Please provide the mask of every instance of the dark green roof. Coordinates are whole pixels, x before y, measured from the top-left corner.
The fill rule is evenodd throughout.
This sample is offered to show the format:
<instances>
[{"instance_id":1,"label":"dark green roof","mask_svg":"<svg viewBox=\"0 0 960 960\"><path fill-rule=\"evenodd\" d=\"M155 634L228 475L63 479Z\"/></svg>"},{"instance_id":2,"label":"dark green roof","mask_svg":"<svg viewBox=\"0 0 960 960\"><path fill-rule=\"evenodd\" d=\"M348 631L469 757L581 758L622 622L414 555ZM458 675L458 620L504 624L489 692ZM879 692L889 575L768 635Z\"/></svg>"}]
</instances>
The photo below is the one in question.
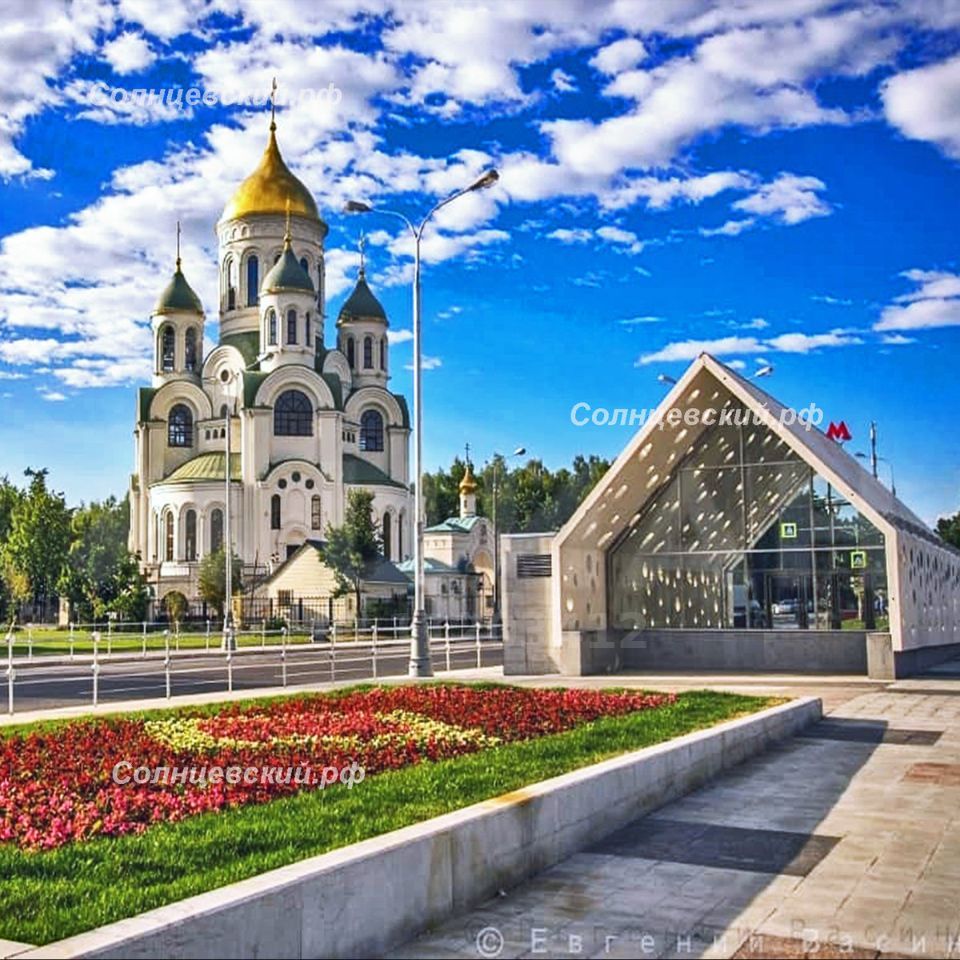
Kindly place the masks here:
<instances>
[{"instance_id":1,"label":"dark green roof","mask_svg":"<svg viewBox=\"0 0 960 960\"><path fill-rule=\"evenodd\" d=\"M252 407L256 405L256 396L260 387L269 374L256 371L243 371L243 381L244 407Z\"/></svg>"},{"instance_id":2,"label":"dark green roof","mask_svg":"<svg viewBox=\"0 0 960 960\"><path fill-rule=\"evenodd\" d=\"M140 387L138 393L138 408L139 414L138 419L140 423L150 419L150 408L153 398L157 392L157 388L147 387Z\"/></svg>"},{"instance_id":3,"label":"dark green roof","mask_svg":"<svg viewBox=\"0 0 960 960\"><path fill-rule=\"evenodd\" d=\"M212 452L199 455L183 463L161 482L165 483L196 482L225 479L225 453L219 452ZM231 453L231 480L237 481L241 479L241 455L237 453Z\"/></svg>"},{"instance_id":4,"label":"dark green roof","mask_svg":"<svg viewBox=\"0 0 960 960\"><path fill-rule=\"evenodd\" d=\"M361 271L355 288L341 308L338 317L338 324L361 319L374 319L387 320L385 310L372 292L365 279L364 273Z\"/></svg>"},{"instance_id":5,"label":"dark green roof","mask_svg":"<svg viewBox=\"0 0 960 960\"><path fill-rule=\"evenodd\" d=\"M299 262L288 242L285 246L284 250L279 259L265 276L261 286L261 292L267 293L280 290L297 290L315 293L315 288L311 279Z\"/></svg>"},{"instance_id":6,"label":"dark green roof","mask_svg":"<svg viewBox=\"0 0 960 960\"><path fill-rule=\"evenodd\" d=\"M250 367L254 365L260 353L260 336L259 331L247 331L221 336L220 341L220 346L232 346L241 353L246 367Z\"/></svg>"},{"instance_id":7,"label":"dark green roof","mask_svg":"<svg viewBox=\"0 0 960 960\"><path fill-rule=\"evenodd\" d=\"M342 385L340 378L335 373L330 372L321 374L322 379L326 382L332 393L336 410L343 410Z\"/></svg>"},{"instance_id":8,"label":"dark green roof","mask_svg":"<svg viewBox=\"0 0 960 960\"><path fill-rule=\"evenodd\" d=\"M465 517L454 517L448 518L440 523L426 528L425 532L444 532L463 533L470 532L473 528L482 518L476 515Z\"/></svg>"},{"instance_id":9,"label":"dark green roof","mask_svg":"<svg viewBox=\"0 0 960 960\"><path fill-rule=\"evenodd\" d=\"M201 301L185 279L178 262L177 268L171 280L161 294L154 308L154 314L164 314L175 311L203 312Z\"/></svg>"},{"instance_id":10,"label":"dark green roof","mask_svg":"<svg viewBox=\"0 0 960 960\"><path fill-rule=\"evenodd\" d=\"M402 415L402 423L404 428L409 429L410 427L410 417L409 410L406 399L402 394L393 394L400 407Z\"/></svg>"},{"instance_id":11,"label":"dark green roof","mask_svg":"<svg viewBox=\"0 0 960 960\"><path fill-rule=\"evenodd\" d=\"M405 490L405 485L394 480L377 466L353 454L345 453L343 457L343 479L346 484L362 485L366 486L375 485L398 487Z\"/></svg>"}]
</instances>

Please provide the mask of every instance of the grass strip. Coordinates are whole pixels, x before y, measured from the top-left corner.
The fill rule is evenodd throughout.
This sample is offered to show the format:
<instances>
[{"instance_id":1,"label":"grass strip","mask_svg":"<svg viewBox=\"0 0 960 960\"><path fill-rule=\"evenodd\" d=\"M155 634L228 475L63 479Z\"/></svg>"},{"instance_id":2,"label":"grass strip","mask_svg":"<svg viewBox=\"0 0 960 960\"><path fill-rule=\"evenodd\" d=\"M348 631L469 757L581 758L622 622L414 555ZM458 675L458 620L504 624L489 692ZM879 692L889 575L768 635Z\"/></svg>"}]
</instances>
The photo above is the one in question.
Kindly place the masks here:
<instances>
[{"instance_id":1,"label":"grass strip","mask_svg":"<svg viewBox=\"0 0 960 960\"><path fill-rule=\"evenodd\" d=\"M782 702L774 699L708 691L681 693L673 705L618 717L606 717L560 734L515 743L435 763L423 763L371 777L351 790L341 787L304 792L264 804L197 816L176 823L155 825L142 835L96 839L43 852L27 853L12 845L0 845L0 937L41 945L433 817L632 750L655 744ZM212 712L216 704L190 712Z\"/></svg>"}]
</instances>

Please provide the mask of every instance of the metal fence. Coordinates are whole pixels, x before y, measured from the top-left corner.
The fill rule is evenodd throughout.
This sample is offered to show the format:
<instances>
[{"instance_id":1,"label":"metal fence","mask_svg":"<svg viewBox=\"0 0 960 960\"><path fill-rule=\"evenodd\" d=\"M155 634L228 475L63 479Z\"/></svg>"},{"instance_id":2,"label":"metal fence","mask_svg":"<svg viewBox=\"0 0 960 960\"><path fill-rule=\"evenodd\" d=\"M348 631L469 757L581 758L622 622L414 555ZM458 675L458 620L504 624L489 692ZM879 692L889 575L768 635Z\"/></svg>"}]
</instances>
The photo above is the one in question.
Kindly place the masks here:
<instances>
[{"instance_id":1,"label":"metal fence","mask_svg":"<svg viewBox=\"0 0 960 960\"><path fill-rule=\"evenodd\" d=\"M239 631L235 649L224 649L221 636L213 629L193 637L198 642L189 647L186 634L141 629L136 650L117 647L124 633L91 631L89 647L79 648L79 630L73 630L73 643L59 656L39 653L33 627L8 632L6 639L7 710L36 709L87 702L94 706L103 700L146 699L241 688L255 688L369 679L406 674L410 656L410 625L382 619L333 624L327 629L296 634L288 628ZM427 627L435 672L502 664L502 637L498 624L434 622Z\"/></svg>"}]
</instances>

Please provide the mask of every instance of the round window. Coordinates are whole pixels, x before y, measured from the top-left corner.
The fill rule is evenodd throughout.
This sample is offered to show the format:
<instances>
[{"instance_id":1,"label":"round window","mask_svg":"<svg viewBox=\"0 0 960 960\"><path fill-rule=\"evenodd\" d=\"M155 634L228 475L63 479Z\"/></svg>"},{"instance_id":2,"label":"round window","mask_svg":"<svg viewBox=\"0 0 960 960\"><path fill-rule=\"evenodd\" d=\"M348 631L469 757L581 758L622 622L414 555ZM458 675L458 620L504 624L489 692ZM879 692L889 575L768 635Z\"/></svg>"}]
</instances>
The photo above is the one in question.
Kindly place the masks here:
<instances>
[{"instance_id":1,"label":"round window","mask_svg":"<svg viewBox=\"0 0 960 960\"><path fill-rule=\"evenodd\" d=\"M292 473L292 479L294 483L298 483L301 479L301 474L296 471Z\"/></svg>"},{"instance_id":2,"label":"round window","mask_svg":"<svg viewBox=\"0 0 960 960\"><path fill-rule=\"evenodd\" d=\"M227 370L223 370L220 375L220 378L223 383L226 383L230 378L230 372Z\"/></svg>"},{"instance_id":3,"label":"round window","mask_svg":"<svg viewBox=\"0 0 960 960\"><path fill-rule=\"evenodd\" d=\"M306 488L309 489L313 489L315 485L315 483L313 479L307 479L305 483Z\"/></svg>"},{"instance_id":4,"label":"round window","mask_svg":"<svg viewBox=\"0 0 960 960\"><path fill-rule=\"evenodd\" d=\"M286 479L280 479L278 482L278 487L281 489L286 489L287 485L287 483Z\"/></svg>"}]
</instances>

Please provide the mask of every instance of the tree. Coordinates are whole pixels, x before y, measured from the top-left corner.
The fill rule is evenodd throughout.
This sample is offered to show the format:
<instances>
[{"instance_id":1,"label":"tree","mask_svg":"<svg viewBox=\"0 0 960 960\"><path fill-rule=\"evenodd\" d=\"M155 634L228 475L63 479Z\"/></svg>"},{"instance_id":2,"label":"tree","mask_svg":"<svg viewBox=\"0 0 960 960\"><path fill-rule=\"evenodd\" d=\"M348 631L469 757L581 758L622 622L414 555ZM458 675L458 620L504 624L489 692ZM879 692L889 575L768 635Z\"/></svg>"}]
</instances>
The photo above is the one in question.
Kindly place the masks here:
<instances>
[{"instance_id":1,"label":"tree","mask_svg":"<svg viewBox=\"0 0 960 960\"><path fill-rule=\"evenodd\" d=\"M480 515L492 519L495 478L497 491L497 521L500 532L543 532L557 529L565 523L609 467L609 462L594 455L587 457L579 455L573 460L572 469L564 468L552 471L539 460L531 460L512 469L504 458L497 456L477 473L477 510ZM438 523L459 513L458 487L465 469L465 463L457 457L448 471L442 470L424 476L425 511L428 525Z\"/></svg>"},{"instance_id":2,"label":"tree","mask_svg":"<svg viewBox=\"0 0 960 960\"><path fill-rule=\"evenodd\" d=\"M138 559L128 551L129 508L127 500L119 501L111 497L102 503L95 502L74 511L71 524L73 538L58 586L61 595L69 598L76 614L82 620L100 620L110 611L127 621L144 619L148 598L146 584L140 572Z\"/></svg>"},{"instance_id":3,"label":"tree","mask_svg":"<svg viewBox=\"0 0 960 960\"><path fill-rule=\"evenodd\" d=\"M12 513L22 497L22 491L8 480L6 475L0 478L0 618L7 619L14 592L29 594L29 588L24 589L24 582L9 565L5 560L3 546L8 539L12 521Z\"/></svg>"},{"instance_id":4,"label":"tree","mask_svg":"<svg viewBox=\"0 0 960 960\"><path fill-rule=\"evenodd\" d=\"M186 597L181 591L172 591L164 597L164 604L168 617L174 624L178 633L180 625L188 609L188 602Z\"/></svg>"},{"instance_id":5,"label":"tree","mask_svg":"<svg viewBox=\"0 0 960 960\"><path fill-rule=\"evenodd\" d=\"M71 516L62 494L50 491L47 486L47 470L26 469L25 474L30 480L28 489L15 504L10 513L10 530L4 549L4 558L8 571L29 583L29 593L35 605L54 597L57 583L65 561L71 538L70 520Z\"/></svg>"},{"instance_id":6,"label":"tree","mask_svg":"<svg viewBox=\"0 0 960 960\"><path fill-rule=\"evenodd\" d=\"M372 515L373 494L365 490L351 490L349 494L344 525L336 528L328 525L326 532L326 544L320 552L320 560L332 569L338 582L336 596L342 596L352 591L355 595L357 612L361 610L362 581L375 561L382 553L382 542Z\"/></svg>"},{"instance_id":7,"label":"tree","mask_svg":"<svg viewBox=\"0 0 960 960\"><path fill-rule=\"evenodd\" d=\"M944 541L956 547L960 548L960 512L951 517L942 517L937 520L937 532Z\"/></svg>"},{"instance_id":8,"label":"tree","mask_svg":"<svg viewBox=\"0 0 960 960\"><path fill-rule=\"evenodd\" d=\"M200 563L198 574L198 587L201 598L215 609L219 617L223 618L226 595L226 551L221 549L215 552L207 554ZM232 586L235 596L242 590L241 576L242 568L240 559L235 554L232 558Z\"/></svg>"}]
</instances>

